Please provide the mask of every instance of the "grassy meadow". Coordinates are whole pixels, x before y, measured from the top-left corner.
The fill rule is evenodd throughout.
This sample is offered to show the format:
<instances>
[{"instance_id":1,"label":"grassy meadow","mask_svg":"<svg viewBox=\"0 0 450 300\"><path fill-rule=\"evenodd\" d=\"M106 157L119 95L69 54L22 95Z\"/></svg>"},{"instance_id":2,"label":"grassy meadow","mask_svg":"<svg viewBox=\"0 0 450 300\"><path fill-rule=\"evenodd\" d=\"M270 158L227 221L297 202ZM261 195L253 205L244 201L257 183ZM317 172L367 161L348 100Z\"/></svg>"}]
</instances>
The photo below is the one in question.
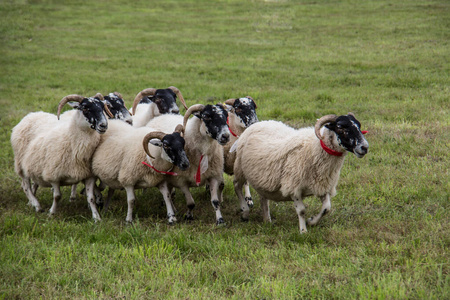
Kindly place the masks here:
<instances>
[{"instance_id":1,"label":"grassy meadow","mask_svg":"<svg viewBox=\"0 0 450 300\"><path fill-rule=\"evenodd\" d=\"M450 3L446 1L335 1L331 0L303 1L278 0L226 1L189 0L185 1L89 1L1 0L0 5L0 187L0 299L372 299L450 299L450 201ZM271 203L272 224L263 223L258 196L254 193L255 204L248 223L241 222L231 177L227 177L222 212L227 226L216 227L214 212L204 188L191 189L196 201L195 221L184 221L185 202L181 192L177 193L178 224L167 226L166 211L157 189L138 191L133 225L125 225L126 197L124 190L117 192L109 210L98 224L93 222L85 198L80 195L75 203L69 203L70 187L65 187L57 215L50 217L31 208L15 173L10 138L11 130L27 113L41 110L55 114L59 100L69 94L90 95L120 91L129 107L137 93L147 87L164 88L172 85L178 87L189 105L215 103L234 97L253 96L258 106L259 120L277 119L294 127L313 126L317 118L327 114L355 113L370 144L369 152L362 160L349 153L341 172L337 196L332 199L332 211L315 227L309 227L307 234L299 235L297 215L291 203ZM38 197L42 206L47 212L52 202L51 189L39 189ZM316 198L306 198L308 216L317 213L322 203Z\"/></svg>"}]
</instances>

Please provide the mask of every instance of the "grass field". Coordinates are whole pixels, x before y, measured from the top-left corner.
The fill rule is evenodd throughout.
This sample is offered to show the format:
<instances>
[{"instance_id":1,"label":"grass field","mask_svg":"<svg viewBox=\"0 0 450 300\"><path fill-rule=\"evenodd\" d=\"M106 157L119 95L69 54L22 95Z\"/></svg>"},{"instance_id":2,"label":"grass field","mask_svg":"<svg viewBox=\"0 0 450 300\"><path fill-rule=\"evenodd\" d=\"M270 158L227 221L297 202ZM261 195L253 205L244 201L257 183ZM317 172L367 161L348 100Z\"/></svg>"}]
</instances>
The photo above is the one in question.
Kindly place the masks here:
<instances>
[{"instance_id":1,"label":"grass field","mask_svg":"<svg viewBox=\"0 0 450 300\"><path fill-rule=\"evenodd\" d=\"M449 211L450 179L450 3L446 1L291 1L287 0L245 1L104 1L0 1L0 167L0 299L350 299L450 299L450 216ZM126 194L118 191L108 213L99 224L93 223L86 201L81 195L75 203L68 202L70 188L65 188L57 216L36 212L29 206L14 170L10 136L11 130L28 112L41 110L54 113L61 98L69 94L91 95L119 91L130 105L138 91L148 87L165 88L172 85L178 87L189 105L215 103L234 97L251 95L257 103L259 120L276 119L295 127L313 126L317 118L325 114L354 112L367 134L370 151L362 160L349 153L342 170L337 195L332 201L332 211L304 235L299 235L297 218L292 203L271 204L272 224L263 223L257 194L248 224L241 222L231 177L227 177L222 211L227 225L215 227L215 215L203 188L192 189L197 204L194 221L184 221L185 203L181 193L177 193L178 223L174 226L167 225L165 207L157 190L138 191L134 225L125 225ZM52 198L50 189L41 189L37 194L44 209L50 209ZM307 198L308 216L318 212L321 204L316 198Z\"/></svg>"}]
</instances>

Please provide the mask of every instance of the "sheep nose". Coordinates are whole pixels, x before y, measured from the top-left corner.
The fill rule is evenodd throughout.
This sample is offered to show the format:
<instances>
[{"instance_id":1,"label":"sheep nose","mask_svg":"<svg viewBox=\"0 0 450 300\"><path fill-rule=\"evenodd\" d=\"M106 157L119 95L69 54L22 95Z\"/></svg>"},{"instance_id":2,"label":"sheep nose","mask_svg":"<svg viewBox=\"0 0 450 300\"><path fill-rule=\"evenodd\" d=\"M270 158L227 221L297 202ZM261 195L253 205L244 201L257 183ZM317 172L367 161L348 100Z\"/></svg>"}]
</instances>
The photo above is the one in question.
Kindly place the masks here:
<instances>
[{"instance_id":1,"label":"sheep nose","mask_svg":"<svg viewBox=\"0 0 450 300\"><path fill-rule=\"evenodd\" d=\"M220 140L221 143L224 144L228 142L230 138L230 134L226 133L225 133L221 135Z\"/></svg>"},{"instance_id":2,"label":"sheep nose","mask_svg":"<svg viewBox=\"0 0 450 300\"><path fill-rule=\"evenodd\" d=\"M183 170L187 170L185 169L189 168L189 162L185 162L181 163L180 168Z\"/></svg>"},{"instance_id":3,"label":"sheep nose","mask_svg":"<svg viewBox=\"0 0 450 300\"><path fill-rule=\"evenodd\" d=\"M368 147L364 146L360 146L362 147L360 148L363 153L366 154L367 154L368 150Z\"/></svg>"},{"instance_id":4,"label":"sheep nose","mask_svg":"<svg viewBox=\"0 0 450 300\"><path fill-rule=\"evenodd\" d=\"M173 109L172 112L172 114L179 114L179 109Z\"/></svg>"}]
</instances>

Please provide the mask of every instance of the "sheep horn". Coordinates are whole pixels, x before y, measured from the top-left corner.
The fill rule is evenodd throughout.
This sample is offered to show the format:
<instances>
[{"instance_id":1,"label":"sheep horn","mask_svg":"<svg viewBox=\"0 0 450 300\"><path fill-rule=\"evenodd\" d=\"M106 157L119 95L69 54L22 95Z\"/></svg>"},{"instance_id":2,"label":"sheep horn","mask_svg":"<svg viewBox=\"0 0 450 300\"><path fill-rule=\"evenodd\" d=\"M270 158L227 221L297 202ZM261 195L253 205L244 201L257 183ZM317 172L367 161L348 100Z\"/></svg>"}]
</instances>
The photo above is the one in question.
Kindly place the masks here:
<instances>
[{"instance_id":1,"label":"sheep horn","mask_svg":"<svg viewBox=\"0 0 450 300\"><path fill-rule=\"evenodd\" d=\"M92 97L94 98L98 98L98 99L103 101L104 99L103 95L101 93L97 93L97 94Z\"/></svg>"},{"instance_id":2,"label":"sheep horn","mask_svg":"<svg viewBox=\"0 0 450 300\"><path fill-rule=\"evenodd\" d=\"M184 99L179 89L173 86L170 86L169 89L171 89L177 96L180 100L180 101L183 105L186 110L188 109L188 108Z\"/></svg>"},{"instance_id":3,"label":"sheep horn","mask_svg":"<svg viewBox=\"0 0 450 300\"><path fill-rule=\"evenodd\" d=\"M134 116L135 112L135 111L138 104L141 100L142 98L148 96L153 95L155 94L157 89L153 88L148 88L143 90L137 94L134 100L132 109L133 113Z\"/></svg>"},{"instance_id":4,"label":"sheep horn","mask_svg":"<svg viewBox=\"0 0 450 300\"><path fill-rule=\"evenodd\" d=\"M115 95L121 99L123 100L123 96L118 92L117 91L113 93Z\"/></svg>"},{"instance_id":5,"label":"sheep horn","mask_svg":"<svg viewBox=\"0 0 450 300\"><path fill-rule=\"evenodd\" d=\"M315 125L315 133L318 139L322 140L323 138L320 133L320 131L321 127L327 123L336 121L337 117L336 115L332 114L321 117L322 118L318 119Z\"/></svg>"},{"instance_id":6,"label":"sheep horn","mask_svg":"<svg viewBox=\"0 0 450 300\"><path fill-rule=\"evenodd\" d=\"M234 104L237 99L229 99L224 102L224 103L231 106L234 106Z\"/></svg>"},{"instance_id":7,"label":"sheep horn","mask_svg":"<svg viewBox=\"0 0 450 300\"><path fill-rule=\"evenodd\" d=\"M191 106L186 112L184 116L183 125L184 128L186 128L186 125L190 115L194 112L203 110L205 106L202 104L196 104L192 106Z\"/></svg>"},{"instance_id":8,"label":"sheep horn","mask_svg":"<svg viewBox=\"0 0 450 300\"><path fill-rule=\"evenodd\" d=\"M350 112L347 114L355 118L356 119L355 113L354 115L352 112Z\"/></svg>"},{"instance_id":9,"label":"sheep horn","mask_svg":"<svg viewBox=\"0 0 450 300\"><path fill-rule=\"evenodd\" d=\"M67 103L71 101L75 101L80 103L84 98L83 96L78 95L74 94L70 94L72 95L65 96L60 102L58 106L57 115L58 121L59 119L61 110L63 106Z\"/></svg>"},{"instance_id":10,"label":"sheep horn","mask_svg":"<svg viewBox=\"0 0 450 300\"><path fill-rule=\"evenodd\" d=\"M109 109L106 103L107 102L103 103L104 105L104 109L107 115L112 119L114 118L114 116Z\"/></svg>"},{"instance_id":11,"label":"sheep horn","mask_svg":"<svg viewBox=\"0 0 450 300\"><path fill-rule=\"evenodd\" d=\"M153 159L155 159L150 153L148 146L149 141L154 138L156 138L160 140L162 140L166 134L162 132L158 131L153 131L155 132L151 132L146 135L143 140L143 148L147 155Z\"/></svg>"},{"instance_id":12,"label":"sheep horn","mask_svg":"<svg viewBox=\"0 0 450 300\"><path fill-rule=\"evenodd\" d=\"M185 135L184 134L184 129L183 125L179 124L178 124L175 129L174 132L176 132L180 133L181 136Z\"/></svg>"}]
</instances>

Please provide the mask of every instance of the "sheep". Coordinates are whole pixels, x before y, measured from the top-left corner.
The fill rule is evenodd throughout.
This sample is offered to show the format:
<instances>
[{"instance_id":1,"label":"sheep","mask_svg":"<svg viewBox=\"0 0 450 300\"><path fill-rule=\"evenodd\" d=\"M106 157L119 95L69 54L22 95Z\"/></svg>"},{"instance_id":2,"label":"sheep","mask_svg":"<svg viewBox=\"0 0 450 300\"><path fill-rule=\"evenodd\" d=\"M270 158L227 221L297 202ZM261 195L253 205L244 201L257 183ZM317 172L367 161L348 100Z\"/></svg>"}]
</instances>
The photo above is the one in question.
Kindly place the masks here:
<instances>
[{"instance_id":1,"label":"sheep","mask_svg":"<svg viewBox=\"0 0 450 300\"><path fill-rule=\"evenodd\" d=\"M11 141L15 157L15 170L22 179L22 187L31 205L38 211L42 210L40 204L33 191L30 180L40 186L53 188L53 203L50 209L51 216L56 213L57 204L61 197L60 186L73 184L81 181L91 176L90 165L91 157L100 140L100 135L106 132L108 123L103 111L106 105L100 100L93 97L87 98L77 95L70 95L62 98L58 106L57 116L41 112L32 113L24 117L12 130ZM77 111L68 121L59 121L62 107L71 100L79 103L75 106ZM33 121L46 119L46 123L34 129L36 134L32 138L28 137L23 138L22 133L26 132L37 125ZM87 198L94 220L100 220L93 198Z\"/></svg>"},{"instance_id":2,"label":"sheep","mask_svg":"<svg viewBox=\"0 0 450 300\"><path fill-rule=\"evenodd\" d=\"M258 122L256 111L257 106L252 97L246 95L246 97L234 99L229 99L223 103L229 108L228 110L229 114L227 122L228 123L231 135L230 140L224 147L224 172L229 175L233 175L233 170L236 154L232 149L232 147L246 128L255 123ZM245 199L249 206L253 206L253 203L248 183L244 183ZM222 184L220 194L222 195L223 186Z\"/></svg>"},{"instance_id":3,"label":"sheep","mask_svg":"<svg viewBox=\"0 0 450 300\"><path fill-rule=\"evenodd\" d=\"M98 92L94 97L98 99L103 100L108 108L111 114L110 118L117 119L121 120L131 125L132 125L132 117L130 113L126 107L124 102L123 97L120 93L114 92L104 96ZM77 110L70 110L63 113L60 117L61 120L69 120ZM74 184L71 188L71 192L69 200L71 202L75 201L77 193L77 188L78 184ZM95 193L96 204L102 206L103 204L101 191L96 188ZM34 185L34 189L36 190L38 186Z\"/></svg>"},{"instance_id":4,"label":"sheep","mask_svg":"<svg viewBox=\"0 0 450 300\"><path fill-rule=\"evenodd\" d=\"M188 210L186 214L186 219L192 219L193 215L192 211L195 206L194 200L189 190L190 187L196 187L208 183L210 187L211 203L216 213L216 224L223 224L224 222L220 209L219 192L219 184L223 182L223 166L224 162L223 147L230 140L230 132L226 122L228 114L223 105L207 105L197 104L190 107L185 114L184 117L176 115L161 115L151 121L146 125L164 132L170 132L181 120L185 129L185 134L184 136L186 143L185 149L191 165L189 169L180 172L175 168L178 176L167 177L166 180L170 187L177 187L182 191L186 199ZM188 119L192 113L195 117Z\"/></svg>"},{"instance_id":5,"label":"sheep","mask_svg":"<svg viewBox=\"0 0 450 300\"><path fill-rule=\"evenodd\" d=\"M293 201L299 220L300 233L306 233L305 206L302 201L305 197L314 195L320 198L323 204L319 214L307 220L308 225L314 226L331 209L331 197L335 196L340 171L346 155L345 151L352 152L360 159L368 152L369 145L360 129L360 123L351 112L342 116L330 115L324 116L318 120L314 128L303 128L296 130L278 121L262 121L251 126L239 137L237 148L237 155L234 167L234 186L243 212L242 219L248 220L249 208L242 195L242 185L246 180L256 190L260 197L264 221L271 222L268 200L281 201ZM325 126L321 133L321 127Z\"/></svg>"},{"instance_id":6,"label":"sheep","mask_svg":"<svg viewBox=\"0 0 450 300\"><path fill-rule=\"evenodd\" d=\"M178 88L171 86L171 87L164 89L147 88L138 93L135 98L132 106L133 122L135 127L141 127L146 125L150 120L159 115L164 114L179 114L179 109L176 103L177 96L187 110L187 107L185 101L181 93Z\"/></svg>"},{"instance_id":7,"label":"sheep","mask_svg":"<svg viewBox=\"0 0 450 300\"><path fill-rule=\"evenodd\" d=\"M113 189L125 188L127 194L128 210L126 218L127 223L133 221L132 215L135 199L135 188L141 188L158 187L163 196L166 203L169 224L175 223L176 219L171 202L167 183L163 180L168 176L177 176L173 173L165 170L171 170L175 165L182 170L189 168L189 161L184 150L184 140L181 134L183 130L182 125L178 125L174 132L170 134L166 134L147 127L135 128L117 120L110 120L108 132L102 136L102 140L92 157L92 174L104 184ZM95 179L91 179L89 190L93 191ZM112 150L114 154L110 155Z\"/></svg>"}]
</instances>

